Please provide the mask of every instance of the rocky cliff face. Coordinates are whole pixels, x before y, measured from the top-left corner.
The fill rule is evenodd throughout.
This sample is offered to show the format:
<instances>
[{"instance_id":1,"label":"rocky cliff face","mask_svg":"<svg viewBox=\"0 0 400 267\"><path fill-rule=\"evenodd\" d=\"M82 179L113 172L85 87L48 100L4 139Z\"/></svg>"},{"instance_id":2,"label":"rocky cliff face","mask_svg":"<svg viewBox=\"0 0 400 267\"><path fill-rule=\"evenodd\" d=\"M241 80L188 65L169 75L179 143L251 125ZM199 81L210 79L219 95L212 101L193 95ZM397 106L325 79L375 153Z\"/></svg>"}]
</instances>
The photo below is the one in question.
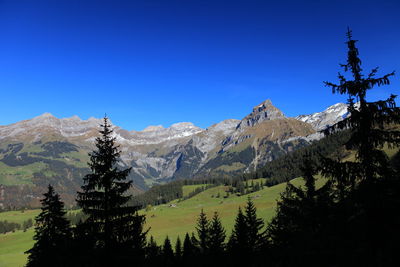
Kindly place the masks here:
<instances>
[{"instance_id":1,"label":"rocky cliff face","mask_svg":"<svg viewBox=\"0 0 400 267\"><path fill-rule=\"evenodd\" d=\"M153 184L176 179L198 177L209 175L228 175L252 170L298 147L306 144L308 138L326 126L342 119L346 115L347 107L343 104L337 104L319 113L288 118L268 100L253 108L250 114L241 120L227 119L204 130L188 122L174 124L167 128L160 126L150 126L142 131L128 131L115 126L114 135L121 148L121 167L132 167L131 178L138 189L145 189ZM45 186L50 182L56 185L67 196L75 193L79 187L83 175L88 172L87 165L88 158L87 153L91 151L102 120L93 118L82 120L76 116L69 118L59 119L47 113L35 118L0 127L0 185L11 186L22 184L33 185L37 187Z\"/></svg>"}]
</instances>

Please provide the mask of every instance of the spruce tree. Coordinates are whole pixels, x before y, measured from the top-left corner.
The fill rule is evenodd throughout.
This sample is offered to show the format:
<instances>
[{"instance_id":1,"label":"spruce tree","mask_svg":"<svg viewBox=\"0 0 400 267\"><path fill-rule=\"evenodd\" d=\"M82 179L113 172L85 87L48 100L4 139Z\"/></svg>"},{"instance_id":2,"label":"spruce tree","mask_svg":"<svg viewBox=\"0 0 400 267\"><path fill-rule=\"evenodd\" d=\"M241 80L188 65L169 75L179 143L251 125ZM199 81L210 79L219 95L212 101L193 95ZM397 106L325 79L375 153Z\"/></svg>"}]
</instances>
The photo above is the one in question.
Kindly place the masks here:
<instances>
[{"instance_id":1,"label":"spruce tree","mask_svg":"<svg viewBox=\"0 0 400 267\"><path fill-rule=\"evenodd\" d=\"M116 139L113 136L113 131L107 117L105 117L100 132L100 137L96 137L96 150L91 153L89 165L91 172L84 177L83 182L82 191L78 193L77 202L87 216L87 218L83 224L78 227L85 233L80 238L88 238L93 240L92 248L99 252L100 257L106 260L99 259L104 265L107 262L120 262L131 261L140 262L144 257L144 250L146 242L146 231L142 231L146 216L137 214L137 207L128 206L127 204L131 197L128 193L133 181L127 180L131 167L120 171L117 165L119 160L120 154L119 147L115 144Z\"/></svg>"},{"instance_id":2,"label":"spruce tree","mask_svg":"<svg viewBox=\"0 0 400 267\"><path fill-rule=\"evenodd\" d=\"M264 226L264 223L262 219L257 217L256 211L256 207L249 196L245 209L245 220L247 225L248 231L248 244L249 248L253 251L255 251L259 250L264 242L264 238L263 235L262 230Z\"/></svg>"},{"instance_id":3,"label":"spruce tree","mask_svg":"<svg viewBox=\"0 0 400 267\"><path fill-rule=\"evenodd\" d=\"M183 253L182 248L182 244L179 236L178 235L177 240L175 246L175 258L178 260L176 261L180 261Z\"/></svg>"},{"instance_id":4,"label":"spruce tree","mask_svg":"<svg viewBox=\"0 0 400 267\"><path fill-rule=\"evenodd\" d=\"M215 212L210 224L209 233L209 247L212 253L216 253L221 254L224 250L225 244L224 244L226 236L225 230L222 225L219 216L217 212Z\"/></svg>"},{"instance_id":5,"label":"spruce tree","mask_svg":"<svg viewBox=\"0 0 400 267\"><path fill-rule=\"evenodd\" d=\"M182 256L184 264L188 264L193 258L196 253L197 248L195 246L192 242L192 241L188 233L186 233L185 236L183 244L183 254Z\"/></svg>"},{"instance_id":6,"label":"spruce tree","mask_svg":"<svg viewBox=\"0 0 400 267\"><path fill-rule=\"evenodd\" d=\"M162 247L163 262L163 266L173 266L174 262L174 255L171 243L169 237L167 236L164 242L163 249Z\"/></svg>"},{"instance_id":7,"label":"spruce tree","mask_svg":"<svg viewBox=\"0 0 400 267\"><path fill-rule=\"evenodd\" d=\"M42 206L40 214L35 218L36 222L34 239L35 241L34 246L25 253L29 254L27 266L30 267L38 266L42 267L51 266L67 266L70 264L68 256L69 250L69 245L71 238L71 234L70 225L68 221L65 217L64 203L60 199L59 195L54 191L53 187L49 184L48 191L44 194L44 198L40 201Z\"/></svg>"},{"instance_id":8,"label":"spruce tree","mask_svg":"<svg viewBox=\"0 0 400 267\"><path fill-rule=\"evenodd\" d=\"M161 264L160 256L161 254L161 250L154 239L153 236L150 236L150 238L146 248L146 262L145 266L160 266Z\"/></svg>"},{"instance_id":9,"label":"spruce tree","mask_svg":"<svg viewBox=\"0 0 400 267\"><path fill-rule=\"evenodd\" d=\"M366 77L362 72L361 62L356 44L357 40L352 39L352 32L348 30L346 43L348 51L346 64L341 65L345 72L350 72L352 79L348 79L343 75L339 73L339 84L324 82L327 86L332 88L333 93L348 94L348 108L349 116L335 125L326 129L324 134L328 135L344 129L351 129L350 139L346 144L346 148L355 151L355 161L348 161L342 162L324 158L323 169L323 174L334 182L338 192L337 209L334 225L336 230L335 239L343 241L335 247L343 248L336 253L348 264L354 263L380 266L393 259L396 253L393 248L400 237L397 227L400 223L400 216L393 210L399 202L400 190L398 175L390 164L389 159L383 149L386 146L390 148L398 147L400 143L400 132L398 128L400 121L400 111L395 102L396 95L391 95L385 100L372 102L368 101L367 94L369 90L373 89L377 86L388 85L393 72L376 79L378 68L373 69ZM382 228L382 221L385 225Z\"/></svg>"},{"instance_id":10,"label":"spruce tree","mask_svg":"<svg viewBox=\"0 0 400 267\"><path fill-rule=\"evenodd\" d=\"M256 214L256 209L253 202L248 198L244 214L239 206L239 208L234 227L228 243L228 248L232 261L233 259L232 265L239 266L246 263L251 265L260 251L264 242L264 235L262 231L261 231L264 226L262 219L258 218ZM239 256L244 254L249 256L245 258Z\"/></svg>"},{"instance_id":11,"label":"spruce tree","mask_svg":"<svg viewBox=\"0 0 400 267\"><path fill-rule=\"evenodd\" d=\"M248 238L247 240L249 230L247 226L246 219L245 215L243 213L241 208L239 207L237 216L235 220L235 224L232 233L228 242L228 246L229 254L232 266L239 266L245 262L243 257L239 255L247 255L246 259L251 259L252 257L249 247L248 242Z\"/></svg>"},{"instance_id":12,"label":"spruce tree","mask_svg":"<svg viewBox=\"0 0 400 267\"><path fill-rule=\"evenodd\" d=\"M210 229L210 223L208 220L206 215L202 209L197 221L196 232L197 230L198 242L201 254L208 254L209 250Z\"/></svg>"},{"instance_id":13,"label":"spruce tree","mask_svg":"<svg viewBox=\"0 0 400 267\"><path fill-rule=\"evenodd\" d=\"M390 84L389 78L394 75L394 71L379 78L375 78L378 68L373 69L366 77L362 72L361 62L356 44L357 40L352 40L352 32L348 30L347 35L348 39L346 43L348 48L347 64L341 64L345 72L350 71L353 79L348 81L343 74L339 73L339 84L335 84L330 82L325 82L325 85L332 88L333 93L348 94L348 108L349 116L343 120L325 130L325 134L328 135L344 129L351 129L351 135L350 139L346 144L346 148L355 151L356 155L356 162L338 162L327 160L323 171L325 175L332 178L342 186L347 187L351 190L362 182L371 183L377 179L390 175L391 171L389 167L387 155L382 150L385 144L391 147L398 146L400 142L400 131L395 128L390 128L391 125L400 123L400 110L396 106L395 100L396 96L392 95L386 100L371 102L367 102L367 92L375 87Z\"/></svg>"},{"instance_id":14,"label":"spruce tree","mask_svg":"<svg viewBox=\"0 0 400 267\"><path fill-rule=\"evenodd\" d=\"M202 264L200 252L198 246L198 242L194 234L188 235L190 234L186 233L185 236L183 244L182 259L182 266L203 266Z\"/></svg>"},{"instance_id":15,"label":"spruce tree","mask_svg":"<svg viewBox=\"0 0 400 267\"><path fill-rule=\"evenodd\" d=\"M218 214L219 213L215 212L212 219L210 223L209 234L209 246L210 256L215 264L215 266L219 266L222 262L222 258L224 254L225 248L225 242L226 234L225 230L222 225Z\"/></svg>"}]
</instances>

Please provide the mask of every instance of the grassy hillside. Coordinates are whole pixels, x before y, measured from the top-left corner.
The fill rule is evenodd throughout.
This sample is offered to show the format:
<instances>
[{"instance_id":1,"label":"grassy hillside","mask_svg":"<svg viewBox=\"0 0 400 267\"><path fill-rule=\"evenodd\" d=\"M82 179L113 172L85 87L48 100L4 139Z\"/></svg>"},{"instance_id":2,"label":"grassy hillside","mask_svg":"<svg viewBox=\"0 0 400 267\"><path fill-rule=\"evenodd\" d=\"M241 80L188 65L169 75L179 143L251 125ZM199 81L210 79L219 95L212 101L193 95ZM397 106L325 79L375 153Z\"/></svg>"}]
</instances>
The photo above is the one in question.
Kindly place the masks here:
<instances>
[{"instance_id":1,"label":"grassy hillside","mask_svg":"<svg viewBox=\"0 0 400 267\"><path fill-rule=\"evenodd\" d=\"M266 223L271 219L274 214L276 205L276 200L279 199L279 195L285 188L287 184L281 184L242 196L238 196L231 194L225 199L227 187L223 186L214 187L200 193L189 199L182 201L176 200L163 205L156 206L150 211L144 212L147 216L146 226L150 228L149 235L152 235L158 243L162 242L168 234L173 243L179 235L183 239L186 232L190 233L194 231L197 217L202 208L209 218L210 218L216 210L219 214L223 225L226 229L229 236L234 226L234 222L239 206L244 207L249 196L252 199L258 210L258 214ZM303 181L299 178L291 181L294 185L302 185ZM319 179L319 185L323 181Z\"/></svg>"},{"instance_id":2,"label":"grassy hillside","mask_svg":"<svg viewBox=\"0 0 400 267\"><path fill-rule=\"evenodd\" d=\"M1 212L0 215L0 221L2 221L6 220L9 222L13 222L21 224L25 221L31 218L32 220L40 213L40 209L35 209L33 210L13 211Z\"/></svg>"},{"instance_id":3,"label":"grassy hillside","mask_svg":"<svg viewBox=\"0 0 400 267\"><path fill-rule=\"evenodd\" d=\"M272 218L280 192L284 190L286 184L280 184L275 186L263 189L257 192L242 196L231 194L226 198L226 192L227 187L223 186L213 187L202 192L189 199L181 201L175 200L166 204L152 207L151 211L140 211L147 216L146 229L150 228L149 235L152 235L158 243L162 243L167 235L171 238L174 244L178 235L182 240L186 232L191 232L195 231L196 219L202 208L210 218L216 210L220 214L221 220L229 235L230 235L239 206L244 206L248 197L252 198L258 210L258 215L267 222ZM22 253L32 246L33 227L26 232L20 231L0 235L0 267L6 267L23 266L26 260L26 256ZM30 218L34 218L39 212L39 210L4 212L0 213L0 220L6 220L21 223ZM193 191L196 187L205 185L197 185L195 186L185 186L183 191L187 194ZM296 185L300 185L303 183L301 179L296 179L291 182Z\"/></svg>"},{"instance_id":4,"label":"grassy hillside","mask_svg":"<svg viewBox=\"0 0 400 267\"><path fill-rule=\"evenodd\" d=\"M0 235L0 267L18 267L22 266L26 263L27 255L23 253L32 247L34 242L33 243L32 237L34 233L33 227L25 232L21 231L17 231L14 233L9 233Z\"/></svg>"}]
</instances>

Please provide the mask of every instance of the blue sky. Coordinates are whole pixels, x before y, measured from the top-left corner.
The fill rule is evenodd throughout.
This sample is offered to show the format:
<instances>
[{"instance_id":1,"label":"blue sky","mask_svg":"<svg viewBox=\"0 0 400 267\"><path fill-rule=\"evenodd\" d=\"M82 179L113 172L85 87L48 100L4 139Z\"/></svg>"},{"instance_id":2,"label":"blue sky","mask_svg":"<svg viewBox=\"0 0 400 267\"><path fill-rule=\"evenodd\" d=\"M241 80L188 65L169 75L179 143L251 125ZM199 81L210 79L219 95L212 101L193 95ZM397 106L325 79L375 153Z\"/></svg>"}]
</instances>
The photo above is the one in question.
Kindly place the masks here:
<instances>
[{"instance_id":1,"label":"blue sky","mask_svg":"<svg viewBox=\"0 0 400 267\"><path fill-rule=\"evenodd\" d=\"M0 126L49 112L58 117L77 115L82 118L100 117L107 113L115 124L130 130L140 130L149 125L169 125L176 122L190 121L203 128L228 118L240 119L249 113L253 107L268 98L288 116L317 112L334 103L345 101L346 96L332 95L330 89L323 86L323 81L337 81L338 65L346 60L345 32L349 25L353 30L365 71L380 65L380 75L397 69L398 73L392 80L392 85L370 91L371 100L385 98L391 93L400 94L400 1L263 1L245 0L161 1L143 0L77 1L73 0L39 1L0 0Z\"/></svg>"}]
</instances>

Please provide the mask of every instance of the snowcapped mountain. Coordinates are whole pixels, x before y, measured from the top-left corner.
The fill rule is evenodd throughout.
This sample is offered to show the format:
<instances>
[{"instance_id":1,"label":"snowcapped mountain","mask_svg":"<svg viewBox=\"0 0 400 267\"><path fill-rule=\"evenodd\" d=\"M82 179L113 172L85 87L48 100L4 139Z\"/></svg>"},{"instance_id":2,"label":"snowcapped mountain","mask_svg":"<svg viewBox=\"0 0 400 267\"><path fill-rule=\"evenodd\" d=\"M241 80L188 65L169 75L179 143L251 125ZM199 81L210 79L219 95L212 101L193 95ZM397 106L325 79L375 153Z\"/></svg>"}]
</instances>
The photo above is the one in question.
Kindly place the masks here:
<instances>
[{"instance_id":1,"label":"snowcapped mountain","mask_svg":"<svg viewBox=\"0 0 400 267\"><path fill-rule=\"evenodd\" d=\"M343 103L338 103L329 107L325 110L321 112L314 113L309 115L301 115L296 117L296 119L307 123L311 124L315 130L319 131L323 130L328 126L332 125L340 121L345 118L348 114L347 105Z\"/></svg>"},{"instance_id":2,"label":"snowcapped mountain","mask_svg":"<svg viewBox=\"0 0 400 267\"><path fill-rule=\"evenodd\" d=\"M122 151L121 156L122 166L133 168L130 177L138 189L145 189L153 184L175 179L210 176L231 175L253 170L284 154L304 145L310 140L321 137L315 132L342 119L347 115L347 106L341 103L331 106L322 112L290 118L286 117L269 99L253 108L252 112L241 120L228 119L204 129L200 128L189 122L176 123L166 128L162 126L150 126L141 131L128 131L114 125L114 135ZM91 118L87 120L83 120L76 116L69 118L58 119L48 112L35 118L0 127L0 183L8 190L23 192L37 188L38 192L50 182L55 185L64 196L71 199L82 182L82 177L87 171L88 152L92 150L102 119ZM16 186L22 184L31 185L27 187Z\"/></svg>"}]
</instances>

